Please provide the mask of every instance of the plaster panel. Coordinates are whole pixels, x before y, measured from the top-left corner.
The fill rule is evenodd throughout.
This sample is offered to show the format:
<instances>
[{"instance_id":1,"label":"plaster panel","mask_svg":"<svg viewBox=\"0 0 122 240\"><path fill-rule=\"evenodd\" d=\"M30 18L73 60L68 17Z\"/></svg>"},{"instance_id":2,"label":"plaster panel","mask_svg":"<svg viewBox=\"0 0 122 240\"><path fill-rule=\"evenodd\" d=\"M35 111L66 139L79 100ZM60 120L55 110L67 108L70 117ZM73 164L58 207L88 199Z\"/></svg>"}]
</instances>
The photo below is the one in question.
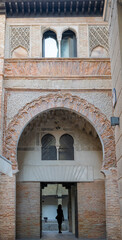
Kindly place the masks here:
<instances>
[{"instance_id":1,"label":"plaster panel","mask_svg":"<svg viewBox=\"0 0 122 240\"><path fill-rule=\"evenodd\" d=\"M87 89L96 90L94 89L101 90L111 90L112 88L112 84L110 79L94 79L96 78L90 79L90 80L86 78L87 79L81 79L77 80L77 79L70 80L66 80L58 79L58 81L54 79L50 79L46 80L42 79L37 79L33 80L29 79L17 80L18 79L10 80L4 80L4 88L6 88L21 89L25 90L26 89L52 89L50 90L59 89L81 89L85 90Z\"/></svg>"}]
</instances>

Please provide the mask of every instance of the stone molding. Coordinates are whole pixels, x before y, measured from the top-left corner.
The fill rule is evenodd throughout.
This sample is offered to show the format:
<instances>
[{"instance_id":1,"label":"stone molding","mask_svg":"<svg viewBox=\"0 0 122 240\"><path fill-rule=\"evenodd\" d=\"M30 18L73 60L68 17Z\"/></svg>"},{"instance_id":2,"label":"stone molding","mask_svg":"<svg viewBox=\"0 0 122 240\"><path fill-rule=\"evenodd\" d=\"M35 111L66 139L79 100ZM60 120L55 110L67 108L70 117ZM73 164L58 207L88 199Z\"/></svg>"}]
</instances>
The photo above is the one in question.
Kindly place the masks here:
<instances>
[{"instance_id":1,"label":"stone molding","mask_svg":"<svg viewBox=\"0 0 122 240\"><path fill-rule=\"evenodd\" d=\"M51 94L44 96L42 96L27 104L21 109L19 111L15 116L11 122L9 124L7 129L5 129L3 152L4 156L13 163L13 169L17 169L16 154L17 156L17 147L18 141L22 132L29 122L35 117L39 114L45 111L58 108L67 109L73 111L82 116L91 123L97 132L100 138L103 148L103 159L102 170L107 169L111 167L115 167L116 165L115 150L114 133L109 120L107 118L100 110L93 105L89 103L85 100L80 98L81 97L74 96L70 94L62 94L58 93L56 94Z\"/></svg>"},{"instance_id":2,"label":"stone molding","mask_svg":"<svg viewBox=\"0 0 122 240\"><path fill-rule=\"evenodd\" d=\"M108 59L84 59L76 58L78 59L73 58L67 59L61 58L63 59L48 59L44 58L46 59L41 58L43 59L20 59L22 60L14 59L7 59L5 60L4 71L4 78L7 79L13 78L14 79L28 78L29 79L41 79L39 78L44 79L46 78L51 79L57 78L58 79L70 79L89 78L111 78L111 73L110 60Z\"/></svg>"}]
</instances>

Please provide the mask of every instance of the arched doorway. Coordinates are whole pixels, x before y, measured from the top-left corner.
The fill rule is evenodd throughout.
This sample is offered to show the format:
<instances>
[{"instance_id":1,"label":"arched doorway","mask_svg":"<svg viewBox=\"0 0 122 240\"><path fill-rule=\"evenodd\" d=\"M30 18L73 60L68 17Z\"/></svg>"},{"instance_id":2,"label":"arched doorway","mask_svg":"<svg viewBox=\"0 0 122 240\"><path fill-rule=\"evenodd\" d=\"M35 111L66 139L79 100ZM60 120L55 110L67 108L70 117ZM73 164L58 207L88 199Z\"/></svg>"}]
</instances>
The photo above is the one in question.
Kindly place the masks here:
<instances>
[{"instance_id":1,"label":"arched doorway","mask_svg":"<svg viewBox=\"0 0 122 240\"><path fill-rule=\"evenodd\" d=\"M25 128L19 140L18 147L18 164L19 172L17 176L17 239L37 237L39 238L41 234L41 229L51 231L56 229L57 224L55 219L57 206L59 202L63 205L63 209L65 214L65 227L63 223L63 230L69 230L78 236L78 233L84 237L97 235L102 239L104 239L106 234L105 223L105 194L104 177L101 171L103 154L100 140L97 133L91 124L86 119L72 111L59 108L45 111L33 119ZM94 219L89 215L93 213L93 207L94 209ZM60 191L56 193L57 189L56 186L60 186ZM94 229L93 233L89 232L88 228ZM79 228L82 222L82 229ZM77 189L77 197L75 194ZM92 192L89 191L92 187ZM65 187L68 191L64 190ZM85 233L87 228L87 234Z\"/></svg>"},{"instance_id":2,"label":"arched doorway","mask_svg":"<svg viewBox=\"0 0 122 240\"><path fill-rule=\"evenodd\" d=\"M101 140L103 152L103 156L102 169L105 175L106 186L106 217L107 225L106 223L107 231L107 235L113 238L113 232L119 232L119 227L117 223L116 218L117 218L119 222L119 210L118 189L117 180L116 161L114 147L114 135L113 130L111 127L110 122L102 112L98 108L77 96L69 94L56 93L58 94L51 94L44 96L42 96L27 104L21 109L9 124L5 131L5 137L3 149L3 153L5 157L12 161L14 173L18 171L17 158L17 148L18 142L23 130L33 118L39 114L45 111L50 110L56 108L71 110L88 120L96 130ZM110 215L110 211L111 207L114 207L114 215ZM15 178L12 178L11 182L12 182L14 189L15 185ZM15 202L13 200L12 204L15 206ZM113 223L113 225L110 224Z\"/></svg>"}]
</instances>

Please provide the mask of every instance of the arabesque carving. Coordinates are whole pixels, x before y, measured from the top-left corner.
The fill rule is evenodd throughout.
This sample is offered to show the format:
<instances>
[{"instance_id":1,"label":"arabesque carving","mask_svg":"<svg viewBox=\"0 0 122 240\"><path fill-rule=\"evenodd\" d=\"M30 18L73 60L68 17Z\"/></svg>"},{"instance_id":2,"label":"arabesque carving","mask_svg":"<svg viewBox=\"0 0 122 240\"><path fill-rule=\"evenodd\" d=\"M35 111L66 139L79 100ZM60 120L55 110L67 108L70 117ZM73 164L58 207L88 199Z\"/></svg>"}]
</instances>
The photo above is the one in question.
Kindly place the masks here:
<instances>
[{"instance_id":1,"label":"arabesque carving","mask_svg":"<svg viewBox=\"0 0 122 240\"><path fill-rule=\"evenodd\" d=\"M63 109L67 109L73 111L87 119L93 126L97 132L101 140L103 147L103 169L107 169L107 168L116 166L115 152L114 149L115 145L114 140L114 134L109 121L103 113L97 108L93 105L89 103L85 100L80 98L81 97L74 96L70 94L62 94L59 93L55 94L50 94L46 96L42 96L29 103L26 105L21 109L19 111L10 123L8 127L5 131L4 150L3 148L4 154L4 156L10 160L11 160L13 164L13 168L15 169L17 168L16 155L18 141L21 134L26 125L35 117L39 114L43 112L48 110L60 108Z\"/></svg>"},{"instance_id":2,"label":"arabesque carving","mask_svg":"<svg viewBox=\"0 0 122 240\"><path fill-rule=\"evenodd\" d=\"M86 59L54 59L47 59L35 59L37 60L31 59L23 59L19 60L11 59L7 59L6 61L5 59L4 72L4 77L9 79L10 78L38 78L59 78L63 79L66 78L80 78L85 77L90 78L88 77L104 78L106 77L107 79L111 77L111 73L110 60L106 59L99 59L101 60L93 59L90 60Z\"/></svg>"},{"instance_id":3,"label":"arabesque carving","mask_svg":"<svg viewBox=\"0 0 122 240\"><path fill-rule=\"evenodd\" d=\"M21 46L22 47L26 49L28 53L29 56L30 44L30 27L28 26L12 26L10 30L10 46L11 56L14 49L15 50L16 48Z\"/></svg>"},{"instance_id":4,"label":"arabesque carving","mask_svg":"<svg viewBox=\"0 0 122 240\"><path fill-rule=\"evenodd\" d=\"M106 50L108 54L109 57L109 50L108 35L108 26L89 26L89 47L90 55L91 57L91 53L93 49L99 46L101 46L106 49Z\"/></svg>"}]
</instances>

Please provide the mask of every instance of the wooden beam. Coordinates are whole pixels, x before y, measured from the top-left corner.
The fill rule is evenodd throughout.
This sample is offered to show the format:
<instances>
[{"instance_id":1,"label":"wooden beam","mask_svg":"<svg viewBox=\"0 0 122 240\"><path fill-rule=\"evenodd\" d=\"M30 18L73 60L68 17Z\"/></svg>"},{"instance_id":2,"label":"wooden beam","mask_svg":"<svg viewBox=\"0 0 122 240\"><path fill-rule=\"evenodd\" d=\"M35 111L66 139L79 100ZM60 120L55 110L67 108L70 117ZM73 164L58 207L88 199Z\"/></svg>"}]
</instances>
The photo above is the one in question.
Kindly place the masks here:
<instances>
[{"instance_id":1,"label":"wooden beam","mask_svg":"<svg viewBox=\"0 0 122 240\"><path fill-rule=\"evenodd\" d=\"M30 15L30 2L28 2L28 12Z\"/></svg>"},{"instance_id":2,"label":"wooden beam","mask_svg":"<svg viewBox=\"0 0 122 240\"><path fill-rule=\"evenodd\" d=\"M91 9L91 1L89 1L88 9L88 13L90 13Z\"/></svg>"},{"instance_id":3,"label":"wooden beam","mask_svg":"<svg viewBox=\"0 0 122 240\"><path fill-rule=\"evenodd\" d=\"M102 0L100 4L100 12L104 11L103 10L104 1Z\"/></svg>"},{"instance_id":4,"label":"wooden beam","mask_svg":"<svg viewBox=\"0 0 122 240\"><path fill-rule=\"evenodd\" d=\"M97 0L96 0L94 4L94 13L96 13L97 7L97 2L98 4Z\"/></svg>"},{"instance_id":5,"label":"wooden beam","mask_svg":"<svg viewBox=\"0 0 122 240\"><path fill-rule=\"evenodd\" d=\"M24 16L24 2L21 3L22 9L22 13Z\"/></svg>"},{"instance_id":6,"label":"wooden beam","mask_svg":"<svg viewBox=\"0 0 122 240\"><path fill-rule=\"evenodd\" d=\"M16 1L15 4L17 15L18 13L18 3Z\"/></svg>"},{"instance_id":7,"label":"wooden beam","mask_svg":"<svg viewBox=\"0 0 122 240\"><path fill-rule=\"evenodd\" d=\"M46 6L46 14L50 13L49 12L49 3L47 1Z\"/></svg>"},{"instance_id":8,"label":"wooden beam","mask_svg":"<svg viewBox=\"0 0 122 240\"><path fill-rule=\"evenodd\" d=\"M61 11L60 6L60 2L58 2L58 12L60 15L60 9Z\"/></svg>"},{"instance_id":9,"label":"wooden beam","mask_svg":"<svg viewBox=\"0 0 122 240\"><path fill-rule=\"evenodd\" d=\"M52 12L54 15L54 11L55 3L53 0L52 5Z\"/></svg>"},{"instance_id":10,"label":"wooden beam","mask_svg":"<svg viewBox=\"0 0 122 240\"><path fill-rule=\"evenodd\" d=\"M71 0L70 7L70 12L72 15L72 10L73 2Z\"/></svg>"},{"instance_id":11,"label":"wooden beam","mask_svg":"<svg viewBox=\"0 0 122 240\"><path fill-rule=\"evenodd\" d=\"M7 13L6 12L6 10L5 3L0 2L0 15L3 14Z\"/></svg>"},{"instance_id":12,"label":"wooden beam","mask_svg":"<svg viewBox=\"0 0 122 240\"><path fill-rule=\"evenodd\" d=\"M12 16L13 10L12 9L12 5L10 1L9 4L10 13Z\"/></svg>"},{"instance_id":13,"label":"wooden beam","mask_svg":"<svg viewBox=\"0 0 122 240\"><path fill-rule=\"evenodd\" d=\"M64 12L66 15L66 10L67 2L65 0L64 5Z\"/></svg>"},{"instance_id":14,"label":"wooden beam","mask_svg":"<svg viewBox=\"0 0 122 240\"><path fill-rule=\"evenodd\" d=\"M36 2L34 0L34 14L36 14Z\"/></svg>"},{"instance_id":15,"label":"wooden beam","mask_svg":"<svg viewBox=\"0 0 122 240\"><path fill-rule=\"evenodd\" d=\"M84 13L85 9L85 1L83 1L82 6L82 13Z\"/></svg>"},{"instance_id":16,"label":"wooden beam","mask_svg":"<svg viewBox=\"0 0 122 240\"><path fill-rule=\"evenodd\" d=\"M76 4L76 13L78 13L79 9L79 1L77 1Z\"/></svg>"}]
</instances>

